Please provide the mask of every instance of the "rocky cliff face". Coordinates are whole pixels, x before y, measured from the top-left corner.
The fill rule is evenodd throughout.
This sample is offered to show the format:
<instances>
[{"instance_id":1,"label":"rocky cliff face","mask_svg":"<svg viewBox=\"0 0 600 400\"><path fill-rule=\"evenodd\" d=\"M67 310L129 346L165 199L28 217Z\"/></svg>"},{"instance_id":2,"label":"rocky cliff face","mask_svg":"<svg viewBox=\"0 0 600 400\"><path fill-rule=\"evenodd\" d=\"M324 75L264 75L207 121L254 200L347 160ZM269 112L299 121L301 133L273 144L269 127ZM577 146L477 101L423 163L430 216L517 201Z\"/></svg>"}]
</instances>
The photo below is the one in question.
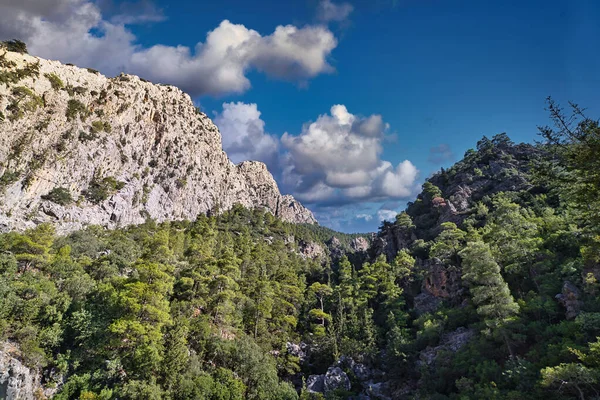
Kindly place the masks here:
<instances>
[{"instance_id":1,"label":"rocky cliff face","mask_svg":"<svg viewBox=\"0 0 600 400\"><path fill-rule=\"evenodd\" d=\"M153 84L131 75L108 78L95 71L62 64L0 49L0 230L23 229L44 222L55 222L61 231L70 231L89 224L97 224L112 227L141 223L148 217L161 221L168 219L194 219L198 214L217 209L227 209L237 203L249 208L264 207L285 221L300 223L316 223L312 213L291 197L280 193L276 183L264 164L257 162L232 163L222 149L220 133L211 120L195 108L189 96L175 87Z\"/></svg>"},{"instance_id":2,"label":"rocky cliff face","mask_svg":"<svg viewBox=\"0 0 600 400\"><path fill-rule=\"evenodd\" d=\"M13 400L30 400L45 399L52 396L55 392L57 388L44 388L41 382L41 375L36 371L30 369L24 365L18 358L19 352L16 346L8 342L0 343L0 399Z\"/></svg>"}]
</instances>

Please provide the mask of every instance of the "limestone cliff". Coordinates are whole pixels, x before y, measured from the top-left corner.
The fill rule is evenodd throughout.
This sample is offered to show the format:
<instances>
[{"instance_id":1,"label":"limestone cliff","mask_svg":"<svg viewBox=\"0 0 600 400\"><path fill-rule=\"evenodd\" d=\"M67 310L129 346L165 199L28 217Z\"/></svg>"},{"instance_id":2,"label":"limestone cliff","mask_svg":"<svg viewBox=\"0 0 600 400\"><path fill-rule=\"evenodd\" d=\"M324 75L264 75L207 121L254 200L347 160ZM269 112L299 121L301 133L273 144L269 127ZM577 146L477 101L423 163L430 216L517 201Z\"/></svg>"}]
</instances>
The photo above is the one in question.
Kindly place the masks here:
<instances>
[{"instance_id":1,"label":"limestone cliff","mask_svg":"<svg viewBox=\"0 0 600 400\"><path fill-rule=\"evenodd\" d=\"M159 221L170 219L193 219L200 213L205 213L217 208L223 210L239 203L249 208L264 207L285 221L300 223L316 223L314 215L290 196L281 194L274 179L264 164L257 162L232 163L222 149L220 133L211 120L197 109L188 95L175 87L153 84L136 76L126 75L108 78L93 70L80 68L0 49L0 230L23 229L44 222L55 222L60 231L70 231L89 224L98 224L111 227L140 223L149 217Z\"/></svg>"}]
</instances>

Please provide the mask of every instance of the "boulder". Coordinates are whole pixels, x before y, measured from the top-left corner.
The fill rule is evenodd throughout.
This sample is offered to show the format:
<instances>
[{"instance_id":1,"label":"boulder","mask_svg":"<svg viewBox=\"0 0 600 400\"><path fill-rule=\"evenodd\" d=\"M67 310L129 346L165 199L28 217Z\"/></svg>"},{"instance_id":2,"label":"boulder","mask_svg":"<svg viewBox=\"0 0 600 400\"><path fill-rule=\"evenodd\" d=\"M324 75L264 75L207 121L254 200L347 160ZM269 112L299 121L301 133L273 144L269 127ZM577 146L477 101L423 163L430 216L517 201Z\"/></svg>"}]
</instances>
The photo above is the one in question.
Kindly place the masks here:
<instances>
[{"instance_id":1,"label":"boulder","mask_svg":"<svg viewBox=\"0 0 600 400\"><path fill-rule=\"evenodd\" d=\"M330 367L324 377L324 391L329 392L338 389L350 390L351 386L350 380L345 372L339 367Z\"/></svg>"},{"instance_id":2,"label":"boulder","mask_svg":"<svg viewBox=\"0 0 600 400\"><path fill-rule=\"evenodd\" d=\"M324 393L325 389L325 375L310 375L307 380L306 383L306 387L309 393Z\"/></svg>"}]
</instances>

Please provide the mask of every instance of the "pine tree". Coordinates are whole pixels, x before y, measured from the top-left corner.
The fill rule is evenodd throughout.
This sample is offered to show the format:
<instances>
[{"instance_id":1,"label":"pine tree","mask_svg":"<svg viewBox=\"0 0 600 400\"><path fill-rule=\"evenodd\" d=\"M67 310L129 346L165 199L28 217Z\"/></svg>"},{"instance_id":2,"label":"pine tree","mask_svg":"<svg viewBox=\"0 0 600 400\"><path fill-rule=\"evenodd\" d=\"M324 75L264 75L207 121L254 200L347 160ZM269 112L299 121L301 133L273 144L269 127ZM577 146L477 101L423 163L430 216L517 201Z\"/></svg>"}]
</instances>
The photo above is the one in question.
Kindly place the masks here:
<instances>
[{"instance_id":1,"label":"pine tree","mask_svg":"<svg viewBox=\"0 0 600 400\"><path fill-rule=\"evenodd\" d=\"M482 317L485 324L492 333L500 333L512 357L514 356L504 325L514 318L519 311L519 306L514 300L506 283L500 273L500 268L493 257L489 245L482 242L471 242L459 253L462 259L463 279L468 283L473 303L477 308L477 313Z\"/></svg>"}]
</instances>

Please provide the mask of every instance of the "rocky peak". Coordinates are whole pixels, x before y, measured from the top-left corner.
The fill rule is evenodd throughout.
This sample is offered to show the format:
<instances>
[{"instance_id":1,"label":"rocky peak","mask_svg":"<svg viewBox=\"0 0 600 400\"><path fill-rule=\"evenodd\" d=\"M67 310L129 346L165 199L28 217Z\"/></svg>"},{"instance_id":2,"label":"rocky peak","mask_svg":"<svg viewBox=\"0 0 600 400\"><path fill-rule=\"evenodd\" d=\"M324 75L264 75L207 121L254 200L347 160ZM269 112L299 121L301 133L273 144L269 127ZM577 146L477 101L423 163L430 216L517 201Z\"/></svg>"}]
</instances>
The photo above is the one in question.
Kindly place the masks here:
<instances>
[{"instance_id":1,"label":"rocky peak","mask_svg":"<svg viewBox=\"0 0 600 400\"><path fill-rule=\"evenodd\" d=\"M415 225L409 229L396 223L385 222L373 243L371 250L372 258L384 253L390 261L402 248L410 248L416 239L433 240L439 233L443 222L452 222L459 226L471 212L475 204L486 196L490 196L496 193L534 189L529 176L532 163L542 155L542 151L537 147L527 144L514 144L504 133L489 139L485 137L477 143L477 150L468 150L463 159L447 170L443 169L427 180L423 191L414 202L409 203L406 212Z\"/></svg>"},{"instance_id":2,"label":"rocky peak","mask_svg":"<svg viewBox=\"0 0 600 400\"><path fill-rule=\"evenodd\" d=\"M353 251L358 252L364 252L368 250L369 246L369 242L366 238L362 237L358 237L353 239L350 243L350 247Z\"/></svg>"},{"instance_id":3,"label":"rocky peak","mask_svg":"<svg viewBox=\"0 0 600 400\"><path fill-rule=\"evenodd\" d=\"M300 223L316 223L314 216L291 196L281 194L274 179L263 163L253 162L232 163L222 149L220 133L211 120L197 109L189 96L173 86L152 84L136 76L123 74L114 78L108 78L93 70L80 68L0 49L0 225L1 229L24 229L43 222L54 222L61 231L69 231L90 224L114 227L140 223L149 217L159 221L170 219L193 219L199 214L215 209L225 210L237 203L249 208L262 207L286 221Z\"/></svg>"}]
</instances>

